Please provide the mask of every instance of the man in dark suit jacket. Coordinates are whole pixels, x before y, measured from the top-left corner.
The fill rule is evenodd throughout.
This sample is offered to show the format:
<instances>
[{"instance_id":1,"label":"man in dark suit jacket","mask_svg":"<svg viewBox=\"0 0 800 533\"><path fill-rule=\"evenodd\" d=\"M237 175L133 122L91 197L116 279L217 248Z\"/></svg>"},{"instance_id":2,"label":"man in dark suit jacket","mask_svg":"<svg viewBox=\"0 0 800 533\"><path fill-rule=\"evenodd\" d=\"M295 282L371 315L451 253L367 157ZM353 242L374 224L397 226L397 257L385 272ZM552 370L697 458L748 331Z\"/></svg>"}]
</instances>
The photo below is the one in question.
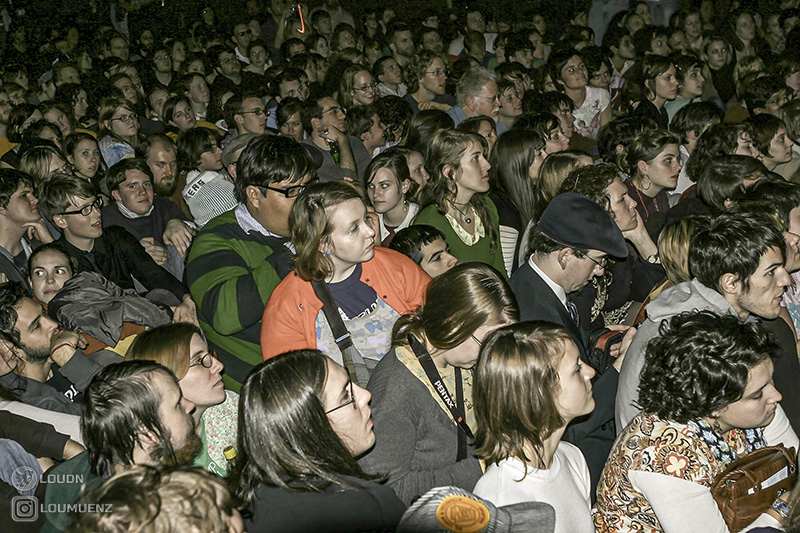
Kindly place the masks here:
<instances>
[{"instance_id":1,"label":"man in dark suit jacket","mask_svg":"<svg viewBox=\"0 0 800 533\"><path fill-rule=\"evenodd\" d=\"M625 258L628 252L623 236L611 216L600 206L585 196L574 193L565 193L555 197L542 214L537 226L532 229L529 242L530 258L511 277L510 284L519 304L522 320L541 320L557 323L567 328L573 335L583 360L587 362L589 332L580 327L576 306L569 300L568 295L583 288L593 277L603 274L608 255ZM614 421L614 406L619 375L617 363L598 376L592 387L596 405L593 413L570 424L564 436L565 440L579 447L587 460L592 480L592 495L616 436Z\"/></svg>"}]
</instances>

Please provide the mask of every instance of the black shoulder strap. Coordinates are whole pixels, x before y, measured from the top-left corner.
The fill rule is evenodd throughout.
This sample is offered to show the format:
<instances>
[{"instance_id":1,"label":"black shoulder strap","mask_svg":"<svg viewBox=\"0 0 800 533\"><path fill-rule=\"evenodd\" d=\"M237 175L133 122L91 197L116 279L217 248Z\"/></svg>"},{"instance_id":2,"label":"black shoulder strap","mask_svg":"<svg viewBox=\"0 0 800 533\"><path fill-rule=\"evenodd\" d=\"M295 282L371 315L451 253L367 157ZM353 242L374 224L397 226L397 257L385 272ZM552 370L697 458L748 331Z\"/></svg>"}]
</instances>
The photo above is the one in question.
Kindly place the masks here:
<instances>
[{"instance_id":1,"label":"black shoulder strap","mask_svg":"<svg viewBox=\"0 0 800 533\"><path fill-rule=\"evenodd\" d=\"M323 304L322 310L332 331L336 343L342 354L344 366L361 387L366 387L369 380L369 372L363 359L353 344L350 332L346 328L337 307L327 286L324 281L311 281L312 287L316 295Z\"/></svg>"},{"instance_id":2,"label":"black shoulder strap","mask_svg":"<svg viewBox=\"0 0 800 533\"><path fill-rule=\"evenodd\" d=\"M272 248L273 252L266 260L274 269L281 279L285 278L293 269L292 258L294 254L291 251L286 245L287 240L273 236L263 236L262 234L261 238L266 244Z\"/></svg>"},{"instance_id":3,"label":"black shoulder strap","mask_svg":"<svg viewBox=\"0 0 800 533\"><path fill-rule=\"evenodd\" d=\"M412 334L408 336L409 343L425 372L431 384L449 410L453 419L460 429L458 433L458 453L457 462L467 458L466 438L474 439L473 434L466 421L464 409L463 387L460 368L455 366L456 398L454 402L429 354L425 348Z\"/></svg>"}]
</instances>

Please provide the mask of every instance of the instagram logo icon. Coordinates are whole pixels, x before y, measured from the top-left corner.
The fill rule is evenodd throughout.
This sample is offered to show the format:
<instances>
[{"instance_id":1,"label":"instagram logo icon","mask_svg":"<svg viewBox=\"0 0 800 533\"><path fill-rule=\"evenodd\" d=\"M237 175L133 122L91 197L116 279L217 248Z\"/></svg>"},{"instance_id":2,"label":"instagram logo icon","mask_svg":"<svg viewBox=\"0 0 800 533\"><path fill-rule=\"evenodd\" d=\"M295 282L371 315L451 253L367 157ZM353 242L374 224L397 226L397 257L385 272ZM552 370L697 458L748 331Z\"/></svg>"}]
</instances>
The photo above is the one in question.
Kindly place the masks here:
<instances>
[{"instance_id":1,"label":"instagram logo icon","mask_svg":"<svg viewBox=\"0 0 800 533\"><path fill-rule=\"evenodd\" d=\"M20 522L34 522L38 520L39 511L38 500L36 497L26 496L17 496L12 498L11 503L11 517L13 521Z\"/></svg>"}]
</instances>

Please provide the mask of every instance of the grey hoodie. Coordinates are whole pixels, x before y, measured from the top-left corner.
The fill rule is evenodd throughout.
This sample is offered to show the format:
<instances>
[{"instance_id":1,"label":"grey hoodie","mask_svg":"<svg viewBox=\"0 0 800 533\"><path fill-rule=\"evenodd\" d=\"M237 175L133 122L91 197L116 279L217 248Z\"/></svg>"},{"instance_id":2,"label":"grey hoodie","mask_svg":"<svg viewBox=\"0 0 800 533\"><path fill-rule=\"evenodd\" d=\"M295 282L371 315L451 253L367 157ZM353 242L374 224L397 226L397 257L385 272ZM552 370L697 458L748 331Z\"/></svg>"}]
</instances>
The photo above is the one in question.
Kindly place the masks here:
<instances>
[{"instance_id":1,"label":"grey hoodie","mask_svg":"<svg viewBox=\"0 0 800 533\"><path fill-rule=\"evenodd\" d=\"M735 310L721 294L701 284L698 279L685 282L664 291L647 305L647 319L638 330L625 356L620 374L615 407L616 424L619 432L642 410L636 406L638 400L640 375L644 366L644 352L648 342L659 334L659 329L663 321L683 312L707 310L720 314L736 314ZM756 319L751 316L748 321Z\"/></svg>"}]
</instances>

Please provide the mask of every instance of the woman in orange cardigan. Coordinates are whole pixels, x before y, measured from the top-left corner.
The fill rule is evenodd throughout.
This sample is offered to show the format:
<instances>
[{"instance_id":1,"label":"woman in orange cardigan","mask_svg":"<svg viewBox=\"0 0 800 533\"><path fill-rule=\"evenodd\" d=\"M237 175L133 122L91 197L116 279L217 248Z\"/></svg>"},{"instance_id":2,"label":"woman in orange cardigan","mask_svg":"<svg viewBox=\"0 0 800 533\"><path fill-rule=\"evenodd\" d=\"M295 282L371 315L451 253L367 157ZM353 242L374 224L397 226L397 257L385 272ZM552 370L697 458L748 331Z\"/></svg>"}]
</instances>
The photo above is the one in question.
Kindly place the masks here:
<instances>
[{"instance_id":1,"label":"woman in orange cardigan","mask_svg":"<svg viewBox=\"0 0 800 533\"><path fill-rule=\"evenodd\" d=\"M413 311L420 305L430 279L412 260L392 250L374 246L375 232L368 223L366 207L358 191L347 182L337 181L313 185L301 193L291 211L292 242L296 248L295 271L285 278L273 292L264 312L261 339L262 354L265 360L287 351L299 349L319 349L349 370L355 380L364 387L372 369L391 347L392 327L399 316ZM337 345L321 301L315 292L314 281L318 290L327 289L352 341L344 356Z\"/></svg>"}]
</instances>

